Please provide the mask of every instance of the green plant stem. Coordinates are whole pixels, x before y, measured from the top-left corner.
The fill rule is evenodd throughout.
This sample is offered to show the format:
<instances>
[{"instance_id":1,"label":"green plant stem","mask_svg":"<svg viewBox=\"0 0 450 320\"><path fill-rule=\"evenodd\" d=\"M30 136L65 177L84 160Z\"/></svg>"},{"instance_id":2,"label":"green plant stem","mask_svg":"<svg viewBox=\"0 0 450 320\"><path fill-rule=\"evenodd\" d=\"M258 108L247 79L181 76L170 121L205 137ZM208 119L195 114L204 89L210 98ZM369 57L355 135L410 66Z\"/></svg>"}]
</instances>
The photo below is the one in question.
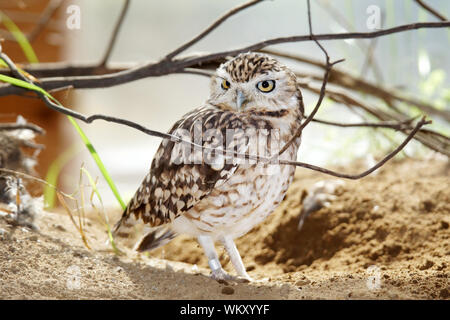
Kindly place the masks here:
<instances>
[{"instance_id":1,"label":"green plant stem","mask_svg":"<svg viewBox=\"0 0 450 320\"><path fill-rule=\"evenodd\" d=\"M16 40L20 46L25 55L27 59L30 63L39 63L38 59L32 47L24 33L20 29L7 15L0 10L0 20Z\"/></svg>"},{"instance_id":2,"label":"green plant stem","mask_svg":"<svg viewBox=\"0 0 450 320\"><path fill-rule=\"evenodd\" d=\"M62 169L74 156L80 152L81 147L82 146L78 143L71 146L57 157L50 165L45 180L51 185L46 185L44 189L44 196L46 207L51 208L55 206L56 193L55 189L51 186L56 186L58 179L60 173Z\"/></svg>"},{"instance_id":3,"label":"green plant stem","mask_svg":"<svg viewBox=\"0 0 450 320\"><path fill-rule=\"evenodd\" d=\"M87 137L84 132L75 120L72 117L68 116L67 117L74 127L80 136L90 153L100 170L103 176L123 209L125 209L126 205L122 199L113 181L105 167L98 154L96 150Z\"/></svg>"},{"instance_id":4,"label":"green plant stem","mask_svg":"<svg viewBox=\"0 0 450 320\"><path fill-rule=\"evenodd\" d=\"M109 174L95 149L77 122L72 117L67 116L91 154L92 158L93 158L123 210L127 206L122 199L112 179ZM39 63L38 59L33 49L26 36L14 22L0 10L0 18L4 25L8 29L19 44L30 63ZM62 105L46 91L40 87L26 81L3 75L0 75L0 81L6 82L18 86L41 93L62 107ZM68 162L67 156L59 161L57 159L55 164L50 166L49 171L46 176L53 180L51 181L56 183L57 177L62 167L62 161ZM44 197L46 194L48 198L43 197L49 205L54 203L55 192L49 189L44 193ZM1 59L0 59L2 67L6 63Z\"/></svg>"}]
</instances>

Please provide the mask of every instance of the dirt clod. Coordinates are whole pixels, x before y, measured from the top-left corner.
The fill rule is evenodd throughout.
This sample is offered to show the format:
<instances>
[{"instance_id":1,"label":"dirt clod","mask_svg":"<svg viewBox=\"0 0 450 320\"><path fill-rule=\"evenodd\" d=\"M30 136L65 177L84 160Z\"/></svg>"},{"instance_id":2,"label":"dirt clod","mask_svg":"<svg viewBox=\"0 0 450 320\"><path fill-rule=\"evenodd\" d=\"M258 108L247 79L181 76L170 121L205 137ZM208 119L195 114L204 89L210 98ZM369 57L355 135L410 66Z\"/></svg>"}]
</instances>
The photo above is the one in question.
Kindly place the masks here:
<instances>
[{"instance_id":1,"label":"dirt clod","mask_svg":"<svg viewBox=\"0 0 450 320\"><path fill-rule=\"evenodd\" d=\"M228 286L224 286L226 287L223 287L221 291L222 293L223 294L230 295L234 294L234 290L235 291L232 287Z\"/></svg>"}]
</instances>

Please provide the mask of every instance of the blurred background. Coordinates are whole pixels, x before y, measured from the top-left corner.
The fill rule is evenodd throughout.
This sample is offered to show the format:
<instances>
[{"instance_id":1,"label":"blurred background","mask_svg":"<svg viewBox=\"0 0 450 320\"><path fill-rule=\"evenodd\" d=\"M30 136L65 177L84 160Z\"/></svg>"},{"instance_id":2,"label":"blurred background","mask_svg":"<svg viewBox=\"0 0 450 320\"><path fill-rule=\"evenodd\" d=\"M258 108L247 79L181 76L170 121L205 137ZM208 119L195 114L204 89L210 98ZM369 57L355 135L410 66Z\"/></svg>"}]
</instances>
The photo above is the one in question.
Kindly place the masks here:
<instances>
[{"instance_id":1,"label":"blurred background","mask_svg":"<svg viewBox=\"0 0 450 320\"><path fill-rule=\"evenodd\" d=\"M369 40L322 41L332 60L346 59L335 68L390 89L398 89L433 105L436 109L450 111L450 97L450 29L443 28L409 31ZM202 104L209 96L209 79L197 75L178 74L145 79L105 89L67 90L54 95L65 105L87 115L98 113L132 120L154 130L165 131L184 114ZM142 63L158 60L200 32L222 14L243 1L174 0L164 1L132 0L109 61L113 63ZM40 62L96 63L102 58L124 1L79 0L75 1L61 1L48 23L31 43ZM13 121L18 114L46 129L47 135L38 139L47 147L39 156L38 172L43 178L56 160L62 169L58 179L60 186L68 191L78 183L80 166L84 164L94 177L100 177L99 188L105 203L116 206L117 202L75 131L66 118L47 108L39 100L21 97L0 97L0 122ZM238 48L269 38L309 34L306 1L292 0L277 0L263 2L234 16L184 54L196 52L214 52ZM151 165L151 159L161 140L124 126L99 121L89 125L79 123L95 147L126 202L133 195ZM349 164L355 159L362 158L369 162L387 152L404 139L404 135L390 130L376 130L364 128L341 128L312 123L304 132L298 160L327 167ZM387 28L415 22L438 21L411 0L390 1L386 0L312 0L311 4L314 33L368 32L369 6L379 8L381 15L381 28ZM0 10L14 21L24 33L32 33L40 16L51 1L43 0L16 1L0 0ZM360 122L363 118L345 106L326 99L317 115L322 119L351 123ZM312 41L277 45L278 49L324 62L324 55ZM27 63L21 48L11 37L7 29L0 22L0 35L3 51L18 63ZM281 59L294 70L304 74L323 75L323 70L307 64ZM413 141L404 152L409 156L428 157L435 153ZM68 8L75 4L80 10L80 29L67 28ZM445 0L429 1L430 5L446 16L450 16L450 2ZM438 117L433 117L434 123L430 128L449 135L448 122ZM315 106L317 95L303 90L307 112ZM357 97L369 103L382 104L379 100L361 94ZM373 53L373 63L367 64L367 51ZM420 114L420 110L411 108L411 116ZM349 165L346 172L356 172Z\"/></svg>"}]
</instances>

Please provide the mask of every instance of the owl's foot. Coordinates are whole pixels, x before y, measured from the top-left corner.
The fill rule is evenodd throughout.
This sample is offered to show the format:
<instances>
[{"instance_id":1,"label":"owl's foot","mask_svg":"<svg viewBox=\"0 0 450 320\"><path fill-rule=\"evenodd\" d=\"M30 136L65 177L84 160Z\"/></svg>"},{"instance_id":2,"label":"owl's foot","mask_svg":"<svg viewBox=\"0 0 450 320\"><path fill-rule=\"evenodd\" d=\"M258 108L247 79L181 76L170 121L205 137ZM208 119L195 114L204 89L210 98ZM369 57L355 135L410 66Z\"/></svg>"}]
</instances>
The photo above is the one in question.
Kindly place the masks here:
<instances>
[{"instance_id":1,"label":"owl's foot","mask_svg":"<svg viewBox=\"0 0 450 320\"><path fill-rule=\"evenodd\" d=\"M211 270L211 278L217 281L249 282L253 280L247 273L243 264L240 256L231 237L223 237L221 240L230 256L231 261L236 270L238 277L232 276L225 272L222 267L219 260L214 247L214 243L211 237L202 235L198 237L198 241L204 249L207 256L209 258L208 263Z\"/></svg>"},{"instance_id":2,"label":"owl's foot","mask_svg":"<svg viewBox=\"0 0 450 320\"><path fill-rule=\"evenodd\" d=\"M211 272L211 278L221 283L229 281L234 282L242 282L240 283L246 282L250 282L254 281L248 274L245 276L233 276L229 274L222 268L215 270Z\"/></svg>"},{"instance_id":3,"label":"owl's foot","mask_svg":"<svg viewBox=\"0 0 450 320\"><path fill-rule=\"evenodd\" d=\"M252 282L254 281L248 274L243 263L232 237L228 236L225 236L220 239L224 246L236 271L239 277L236 278L238 282Z\"/></svg>"},{"instance_id":4,"label":"owl's foot","mask_svg":"<svg viewBox=\"0 0 450 320\"><path fill-rule=\"evenodd\" d=\"M229 275L223 268L218 268L220 269L212 270L210 277L214 280L219 281L217 282L225 281L229 281L233 280L233 276Z\"/></svg>"}]
</instances>

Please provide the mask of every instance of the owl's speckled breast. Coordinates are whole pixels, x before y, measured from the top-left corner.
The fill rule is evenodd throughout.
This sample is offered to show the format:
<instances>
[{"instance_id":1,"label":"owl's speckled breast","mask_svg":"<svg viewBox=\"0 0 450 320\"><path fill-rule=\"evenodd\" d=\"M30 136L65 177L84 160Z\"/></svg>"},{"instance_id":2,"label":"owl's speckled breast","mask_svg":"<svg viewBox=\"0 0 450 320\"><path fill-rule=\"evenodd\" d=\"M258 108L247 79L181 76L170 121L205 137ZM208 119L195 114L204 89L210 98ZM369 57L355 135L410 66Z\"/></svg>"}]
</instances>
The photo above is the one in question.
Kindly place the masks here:
<instances>
[{"instance_id":1,"label":"owl's speckled breast","mask_svg":"<svg viewBox=\"0 0 450 320\"><path fill-rule=\"evenodd\" d=\"M256 165L241 166L229 180L221 186L213 190L213 192L184 214L175 220L173 224L173 230L194 236L206 234L218 240L221 236L228 235L236 238L245 234L271 214L283 199L289 186L292 182L295 170L295 166L280 165L276 164L268 165L258 164ZM295 160L299 143L299 139L296 144L290 147L280 158Z\"/></svg>"}]
</instances>

